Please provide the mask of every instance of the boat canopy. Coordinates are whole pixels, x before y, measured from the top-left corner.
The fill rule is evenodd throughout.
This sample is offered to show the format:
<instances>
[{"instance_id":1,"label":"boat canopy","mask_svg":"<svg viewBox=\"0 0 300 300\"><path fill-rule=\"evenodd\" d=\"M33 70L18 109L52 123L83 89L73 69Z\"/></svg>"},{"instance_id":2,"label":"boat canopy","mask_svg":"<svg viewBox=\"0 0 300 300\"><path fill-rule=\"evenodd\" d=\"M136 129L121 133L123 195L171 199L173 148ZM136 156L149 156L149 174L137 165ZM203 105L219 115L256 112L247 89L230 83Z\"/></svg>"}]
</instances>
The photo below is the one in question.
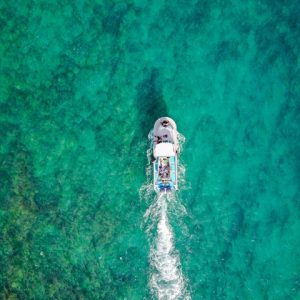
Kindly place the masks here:
<instances>
[{"instance_id":1,"label":"boat canopy","mask_svg":"<svg viewBox=\"0 0 300 300\"><path fill-rule=\"evenodd\" d=\"M172 143L160 143L156 145L154 151L154 155L155 157L166 156L168 157L175 156L174 148Z\"/></svg>"}]
</instances>

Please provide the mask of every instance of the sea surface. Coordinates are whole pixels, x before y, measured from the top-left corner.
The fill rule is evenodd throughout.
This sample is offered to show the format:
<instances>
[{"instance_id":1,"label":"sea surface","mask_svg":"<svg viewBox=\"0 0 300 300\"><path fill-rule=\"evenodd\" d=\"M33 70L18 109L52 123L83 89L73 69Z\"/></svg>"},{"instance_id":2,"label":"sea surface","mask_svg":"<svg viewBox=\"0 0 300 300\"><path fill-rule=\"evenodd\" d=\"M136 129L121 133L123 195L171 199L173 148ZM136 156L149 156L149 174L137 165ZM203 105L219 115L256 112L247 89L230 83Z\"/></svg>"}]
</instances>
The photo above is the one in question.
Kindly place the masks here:
<instances>
[{"instance_id":1,"label":"sea surface","mask_svg":"<svg viewBox=\"0 0 300 300\"><path fill-rule=\"evenodd\" d=\"M298 0L270 1L146 0L75 0L18 0L0 2L0 299L41 299L170 300L185 299L300 300L300 5ZM167 115L176 121L181 139L179 191L173 195L156 196L151 187L151 144L148 137L156 119Z\"/></svg>"}]
</instances>

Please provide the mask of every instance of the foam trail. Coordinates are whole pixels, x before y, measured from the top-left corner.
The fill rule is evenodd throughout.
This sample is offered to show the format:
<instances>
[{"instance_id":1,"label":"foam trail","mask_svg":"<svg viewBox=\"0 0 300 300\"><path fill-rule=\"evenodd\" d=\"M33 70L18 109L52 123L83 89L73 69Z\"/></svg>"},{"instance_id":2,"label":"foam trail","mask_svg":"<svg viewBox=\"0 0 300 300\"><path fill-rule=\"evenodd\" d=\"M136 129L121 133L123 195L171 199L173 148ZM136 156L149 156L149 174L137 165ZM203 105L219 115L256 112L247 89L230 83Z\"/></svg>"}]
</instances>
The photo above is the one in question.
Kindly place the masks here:
<instances>
[{"instance_id":1,"label":"foam trail","mask_svg":"<svg viewBox=\"0 0 300 300\"><path fill-rule=\"evenodd\" d=\"M190 299L190 298L186 291L186 282L182 273L179 254L174 245L174 239L172 229L169 223L168 216L168 202L169 200L168 195L162 194L157 196L156 200L149 208L145 215L146 219L151 216L152 220L157 218L157 230L150 249L150 261L151 269L150 282L149 282L152 293L159 299L165 300L186 299Z\"/></svg>"}]
</instances>

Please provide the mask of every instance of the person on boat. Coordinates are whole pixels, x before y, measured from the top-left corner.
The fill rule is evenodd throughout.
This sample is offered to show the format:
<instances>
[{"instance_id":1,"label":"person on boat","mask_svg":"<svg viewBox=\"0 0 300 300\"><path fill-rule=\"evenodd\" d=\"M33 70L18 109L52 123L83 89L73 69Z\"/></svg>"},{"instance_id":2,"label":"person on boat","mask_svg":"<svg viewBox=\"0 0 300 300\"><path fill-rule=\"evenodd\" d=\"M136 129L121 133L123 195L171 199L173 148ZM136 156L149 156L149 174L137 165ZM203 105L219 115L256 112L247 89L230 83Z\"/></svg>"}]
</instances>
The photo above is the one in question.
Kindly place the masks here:
<instances>
[{"instance_id":1,"label":"person on boat","mask_svg":"<svg viewBox=\"0 0 300 300\"><path fill-rule=\"evenodd\" d=\"M168 135L166 133L164 136L163 134L164 142L166 142L168 141Z\"/></svg>"}]
</instances>

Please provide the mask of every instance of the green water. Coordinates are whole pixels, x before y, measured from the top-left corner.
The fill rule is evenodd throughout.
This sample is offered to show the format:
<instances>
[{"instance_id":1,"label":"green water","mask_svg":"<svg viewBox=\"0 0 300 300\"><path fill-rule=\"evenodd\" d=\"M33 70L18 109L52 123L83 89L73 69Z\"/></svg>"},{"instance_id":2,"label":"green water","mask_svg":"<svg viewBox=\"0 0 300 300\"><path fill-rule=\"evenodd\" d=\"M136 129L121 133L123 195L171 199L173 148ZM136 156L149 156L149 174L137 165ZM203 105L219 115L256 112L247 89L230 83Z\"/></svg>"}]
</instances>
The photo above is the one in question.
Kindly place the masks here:
<instances>
[{"instance_id":1,"label":"green water","mask_svg":"<svg viewBox=\"0 0 300 300\"><path fill-rule=\"evenodd\" d=\"M178 197L179 204L186 208L186 213L178 213L178 207L171 207L168 215L188 294L195 299L300 299L300 75L300 5L298 1L209 1L205 0L101 1L0 1L0 196L0 299L156 299L149 282L152 273L149 255L156 233L148 234L144 215L154 199L140 197L140 189L147 180L146 174L148 141L147 136L157 118L166 115L171 116L186 139L180 159L186 170Z\"/></svg>"}]
</instances>

